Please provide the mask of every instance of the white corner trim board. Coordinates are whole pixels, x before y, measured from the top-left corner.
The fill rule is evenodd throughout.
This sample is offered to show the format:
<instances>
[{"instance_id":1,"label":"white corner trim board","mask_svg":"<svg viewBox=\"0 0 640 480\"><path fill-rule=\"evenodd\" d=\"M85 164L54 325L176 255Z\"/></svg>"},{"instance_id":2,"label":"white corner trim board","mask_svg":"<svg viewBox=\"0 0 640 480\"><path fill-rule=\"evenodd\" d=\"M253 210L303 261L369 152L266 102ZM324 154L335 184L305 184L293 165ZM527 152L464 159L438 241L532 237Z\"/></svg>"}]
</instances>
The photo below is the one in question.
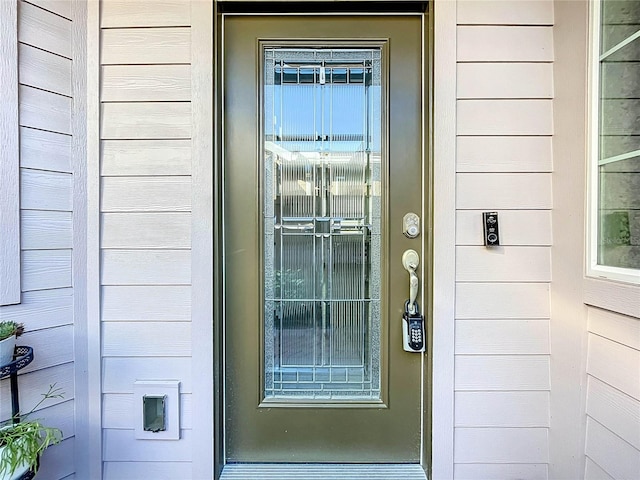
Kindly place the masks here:
<instances>
[{"instance_id":1,"label":"white corner trim board","mask_svg":"<svg viewBox=\"0 0 640 480\"><path fill-rule=\"evenodd\" d=\"M18 99L17 26L17 3L3 0L0 4L0 86L0 143L3 147L0 151L0 226L2 233L0 237L0 306L20 303L20 226L19 211L20 207L19 194L19 142Z\"/></svg>"}]
</instances>

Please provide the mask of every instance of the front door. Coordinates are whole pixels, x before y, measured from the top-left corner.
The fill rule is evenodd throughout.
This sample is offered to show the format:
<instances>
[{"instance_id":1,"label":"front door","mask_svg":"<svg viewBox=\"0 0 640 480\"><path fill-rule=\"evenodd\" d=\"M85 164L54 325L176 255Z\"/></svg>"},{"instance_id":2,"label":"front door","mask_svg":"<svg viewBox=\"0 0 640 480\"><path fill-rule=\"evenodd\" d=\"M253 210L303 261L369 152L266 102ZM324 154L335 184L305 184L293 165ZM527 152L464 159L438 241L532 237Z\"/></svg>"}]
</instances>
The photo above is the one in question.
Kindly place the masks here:
<instances>
[{"instance_id":1,"label":"front door","mask_svg":"<svg viewBox=\"0 0 640 480\"><path fill-rule=\"evenodd\" d=\"M422 256L423 234L411 239L403 234L403 217L410 211L422 216L423 98L422 26L420 16L225 16L223 22L223 101L225 328L225 445L227 462L419 463L421 458L423 354L403 351L402 317L409 294L409 272L402 266L403 251L413 248Z\"/></svg>"}]
</instances>

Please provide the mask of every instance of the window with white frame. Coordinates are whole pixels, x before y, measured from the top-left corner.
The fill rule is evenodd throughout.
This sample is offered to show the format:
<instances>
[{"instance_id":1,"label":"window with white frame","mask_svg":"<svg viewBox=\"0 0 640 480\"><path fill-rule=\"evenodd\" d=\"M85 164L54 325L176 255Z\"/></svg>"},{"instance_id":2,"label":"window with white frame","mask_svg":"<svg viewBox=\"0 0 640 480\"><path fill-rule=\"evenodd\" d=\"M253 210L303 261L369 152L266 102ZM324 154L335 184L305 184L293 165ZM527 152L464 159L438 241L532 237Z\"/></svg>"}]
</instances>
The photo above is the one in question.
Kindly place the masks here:
<instances>
[{"instance_id":1,"label":"window with white frame","mask_svg":"<svg viewBox=\"0 0 640 480\"><path fill-rule=\"evenodd\" d=\"M591 157L591 223L590 274L620 280L640 282L640 0L626 0L620 1L602 0L593 2L592 47L592 95L591 136L592 140Z\"/></svg>"}]
</instances>

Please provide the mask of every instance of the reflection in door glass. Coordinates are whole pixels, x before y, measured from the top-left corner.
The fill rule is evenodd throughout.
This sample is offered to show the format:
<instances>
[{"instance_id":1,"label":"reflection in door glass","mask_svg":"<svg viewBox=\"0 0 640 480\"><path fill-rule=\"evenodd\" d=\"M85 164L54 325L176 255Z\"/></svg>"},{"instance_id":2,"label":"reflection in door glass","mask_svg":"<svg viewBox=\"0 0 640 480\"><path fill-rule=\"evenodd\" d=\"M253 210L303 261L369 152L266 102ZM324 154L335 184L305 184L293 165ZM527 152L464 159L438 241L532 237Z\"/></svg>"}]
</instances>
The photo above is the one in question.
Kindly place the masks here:
<instances>
[{"instance_id":1,"label":"reflection in door glass","mask_svg":"<svg viewBox=\"0 0 640 480\"><path fill-rule=\"evenodd\" d=\"M381 52L379 48L357 49L265 48L264 53L264 72L263 112L265 293L264 329L265 373L265 399L326 400L375 400L380 398L381 186L381 139L382 125Z\"/></svg>"}]
</instances>

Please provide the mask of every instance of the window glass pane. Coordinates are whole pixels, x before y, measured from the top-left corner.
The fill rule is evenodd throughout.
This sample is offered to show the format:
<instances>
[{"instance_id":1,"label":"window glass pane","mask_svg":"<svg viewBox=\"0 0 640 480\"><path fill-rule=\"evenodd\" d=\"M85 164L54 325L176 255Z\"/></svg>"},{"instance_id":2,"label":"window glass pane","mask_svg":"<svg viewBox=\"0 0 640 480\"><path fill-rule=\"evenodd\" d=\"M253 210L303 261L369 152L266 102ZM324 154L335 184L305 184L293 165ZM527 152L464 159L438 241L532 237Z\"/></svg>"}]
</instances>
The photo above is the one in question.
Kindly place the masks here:
<instances>
[{"instance_id":1,"label":"window glass pane","mask_svg":"<svg viewBox=\"0 0 640 480\"><path fill-rule=\"evenodd\" d=\"M598 264L616 267L640 269L640 1L603 1L601 15L600 98L599 116L600 126L600 139L598 173Z\"/></svg>"},{"instance_id":2,"label":"window glass pane","mask_svg":"<svg viewBox=\"0 0 640 480\"><path fill-rule=\"evenodd\" d=\"M601 54L606 52L635 33L640 25L640 2L632 0L606 0L602 2L601 19L602 30L601 33Z\"/></svg>"},{"instance_id":3,"label":"window glass pane","mask_svg":"<svg viewBox=\"0 0 640 480\"><path fill-rule=\"evenodd\" d=\"M377 48L356 49L266 48L264 52L263 136L264 164L264 270L265 274L264 347L264 395L266 399L317 400L380 400L381 357L381 188L381 143L382 121L381 50Z\"/></svg>"}]
</instances>

